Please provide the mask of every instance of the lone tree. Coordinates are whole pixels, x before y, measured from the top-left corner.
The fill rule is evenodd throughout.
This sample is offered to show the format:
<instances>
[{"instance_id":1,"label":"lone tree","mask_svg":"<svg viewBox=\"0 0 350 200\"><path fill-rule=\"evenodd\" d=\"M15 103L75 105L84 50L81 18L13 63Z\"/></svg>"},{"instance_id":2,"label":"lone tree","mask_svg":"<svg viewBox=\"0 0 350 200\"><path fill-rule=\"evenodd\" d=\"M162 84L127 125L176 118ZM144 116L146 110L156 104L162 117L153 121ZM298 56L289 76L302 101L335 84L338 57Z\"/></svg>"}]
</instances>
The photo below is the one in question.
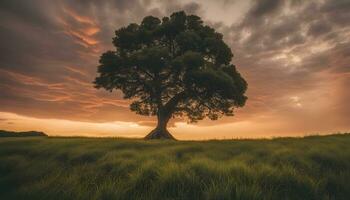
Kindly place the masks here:
<instances>
[{"instance_id":1,"label":"lone tree","mask_svg":"<svg viewBox=\"0 0 350 200\"><path fill-rule=\"evenodd\" d=\"M169 17L165 17L161 20L152 16L145 17L140 24L133 23L116 31L113 43L116 49L102 54L99 61L98 71L99 75L94 82L96 88L103 88L109 91L116 89L122 90L125 99L133 99L130 109L140 115L157 116L158 122L157 127L147 135L145 139L174 139L167 129L167 123L171 117L185 117L190 123L207 118L215 120L224 115L232 117L234 108L244 106L247 98L244 94L247 88L247 83L236 70L235 66L230 63L233 56L230 48L223 42L223 35L217 32L211 27L204 25L200 17L193 15L187 15L184 11L174 13Z\"/></svg>"}]
</instances>

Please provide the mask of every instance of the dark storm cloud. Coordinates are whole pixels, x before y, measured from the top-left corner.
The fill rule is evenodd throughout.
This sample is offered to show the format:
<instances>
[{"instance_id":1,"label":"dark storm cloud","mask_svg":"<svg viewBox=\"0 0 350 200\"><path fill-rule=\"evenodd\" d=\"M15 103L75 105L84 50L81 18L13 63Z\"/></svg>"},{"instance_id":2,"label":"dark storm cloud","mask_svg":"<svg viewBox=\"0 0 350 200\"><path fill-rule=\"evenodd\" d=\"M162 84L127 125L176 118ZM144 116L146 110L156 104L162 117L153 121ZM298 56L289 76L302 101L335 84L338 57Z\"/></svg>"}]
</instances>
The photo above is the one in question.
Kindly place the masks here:
<instances>
[{"instance_id":1,"label":"dark storm cloud","mask_svg":"<svg viewBox=\"0 0 350 200\"><path fill-rule=\"evenodd\" d=\"M286 1L254 1L253 7L247 12L247 14L241 22L233 25L231 29L226 29L226 35L232 35L226 39L234 46L234 51L250 56L259 57L264 54L271 53L277 55L283 51L287 51L302 47L312 47L319 42L329 42L330 46L335 45L343 39L342 43L348 42L345 37L348 32L349 27L333 28L335 24L331 22L329 14L331 10L338 8L336 5L331 8L325 9L332 1L327 1L323 4L319 1L315 1L299 2L296 7L294 0ZM267 15L263 17L256 18L256 13L263 14L268 11L275 15ZM344 15L345 8L339 8L337 15L341 16ZM324 37L318 38L316 38L322 36ZM285 10L290 10L285 12Z\"/></svg>"},{"instance_id":2,"label":"dark storm cloud","mask_svg":"<svg viewBox=\"0 0 350 200\"><path fill-rule=\"evenodd\" d=\"M321 7L320 12L325 13L325 14L333 23L342 26L346 25L345 26L350 24L350 19L349 21L350 13L350 1L346 0L336 0L338 1L327 0Z\"/></svg>"},{"instance_id":3,"label":"dark storm cloud","mask_svg":"<svg viewBox=\"0 0 350 200\"><path fill-rule=\"evenodd\" d=\"M9 1L1 1L0 4L1 18L11 21L15 20L16 18L21 20L26 23L30 24L32 26L48 28L55 28L54 20L55 16L52 12L55 12L55 6L57 6L57 3L53 1L41 0L33 0L29 1L17 0L13 0Z\"/></svg>"},{"instance_id":4,"label":"dark storm cloud","mask_svg":"<svg viewBox=\"0 0 350 200\"><path fill-rule=\"evenodd\" d=\"M285 0L258 0L254 3L256 4L251 8L249 13L248 14L255 18L264 16L265 15L273 14L277 10L281 7L284 1Z\"/></svg>"},{"instance_id":5,"label":"dark storm cloud","mask_svg":"<svg viewBox=\"0 0 350 200\"><path fill-rule=\"evenodd\" d=\"M245 111L239 115L267 115L272 113L278 117L286 116L293 110L291 98L301 98L298 96L306 96L314 91L322 91L322 88L331 87L332 83L325 76L335 76L338 82L350 75L346 74L350 70L348 54L350 27L346 24L350 21L345 19L349 19L349 1L295 1L291 0L275 1L257 1L252 2L251 7L241 21L229 27L222 27L226 41L230 43L235 56L233 61L248 80L249 86L248 94L249 98ZM337 93L339 99L349 92L340 87L341 92ZM338 112L343 113L340 107L337 111L333 110L333 114ZM302 117L304 113L300 109L298 117ZM342 119L349 118L343 114ZM348 111L350 106L345 106ZM332 106L337 105L333 101Z\"/></svg>"},{"instance_id":6,"label":"dark storm cloud","mask_svg":"<svg viewBox=\"0 0 350 200\"><path fill-rule=\"evenodd\" d=\"M307 34L314 37L317 37L327 33L331 31L332 27L328 22L323 20L319 20L319 21L314 22L310 24Z\"/></svg>"}]
</instances>

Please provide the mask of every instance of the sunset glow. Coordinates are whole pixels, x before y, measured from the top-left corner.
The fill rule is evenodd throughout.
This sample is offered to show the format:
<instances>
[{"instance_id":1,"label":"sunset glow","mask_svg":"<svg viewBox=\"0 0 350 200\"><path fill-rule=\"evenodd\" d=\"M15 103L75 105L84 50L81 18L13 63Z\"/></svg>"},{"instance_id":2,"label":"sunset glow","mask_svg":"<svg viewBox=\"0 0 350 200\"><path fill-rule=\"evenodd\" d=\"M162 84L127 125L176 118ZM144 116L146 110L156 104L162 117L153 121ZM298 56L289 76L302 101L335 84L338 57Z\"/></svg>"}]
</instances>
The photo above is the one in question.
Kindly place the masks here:
<instances>
[{"instance_id":1,"label":"sunset glow","mask_svg":"<svg viewBox=\"0 0 350 200\"><path fill-rule=\"evenodd\" d=\"M120 91L109 92L95 89L92 83L96 75L99 57L104 52L112 48L112 40L115 30L130 23L139 23L145 15L153 15L158 17L167 16L175 11L182 10L202 17L205 23L213 27L223 34L225 42L230 46L234 54L233 63L248 83L247 102L243 108L237 109L234 117L224 117L214 121L206 119L195 124L187 124L184 119L172 119L169 125L169 130L176 138L189 140L247 138L264 138L345 132L350 130L350 16L349 3L345 1L316 0L306 1L260 1L256 0L242 1L201 1L197 0L167 1L150 0L90 1L37 1L22 1L20 5L14 1L4 1L0 3L0 38L1 42L0 69L0 129L19 131L33 130L42 131L51 136L125 137L140 138L146 135L156 124L156 118L137 115L129 110L130 100L124 100Z\"/></svg>"}]
</instances>

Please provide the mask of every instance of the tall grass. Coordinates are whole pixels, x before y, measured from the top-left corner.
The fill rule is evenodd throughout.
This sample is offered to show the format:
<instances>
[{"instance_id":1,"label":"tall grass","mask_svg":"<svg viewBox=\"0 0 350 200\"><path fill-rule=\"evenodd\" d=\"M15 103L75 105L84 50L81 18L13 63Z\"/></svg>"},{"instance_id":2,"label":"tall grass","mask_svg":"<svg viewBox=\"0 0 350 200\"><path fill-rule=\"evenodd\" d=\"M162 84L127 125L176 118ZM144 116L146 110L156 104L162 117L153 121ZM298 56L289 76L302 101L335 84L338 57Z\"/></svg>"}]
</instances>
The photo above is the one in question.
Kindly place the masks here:
<instances>
[{"instance_id":1,"label":"tall grass","mask_svg":"<svg viewBox=\"0 0 350 200\"><path fill-rule=\"evenodd\" d=\"M0 199L245 199L249 200L260 199L306 199L310 200L349 199L350 195L350 134L345 135L319 136L300 138L291 138L268 140L240 140L196 142L154 141L119 139L61 138L0 138Z\"/></svg>"}]
</instances>

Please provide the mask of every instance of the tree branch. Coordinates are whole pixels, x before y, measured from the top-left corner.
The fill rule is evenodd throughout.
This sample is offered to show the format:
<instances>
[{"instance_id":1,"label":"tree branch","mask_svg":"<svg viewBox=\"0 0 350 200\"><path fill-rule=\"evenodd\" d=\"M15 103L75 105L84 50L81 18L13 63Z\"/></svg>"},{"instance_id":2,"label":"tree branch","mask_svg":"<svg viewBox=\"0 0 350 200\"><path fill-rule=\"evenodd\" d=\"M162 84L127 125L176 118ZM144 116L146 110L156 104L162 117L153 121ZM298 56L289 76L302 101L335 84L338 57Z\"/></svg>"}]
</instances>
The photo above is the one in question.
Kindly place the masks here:
<instances>
[{"instance_id":1,"label":"tree branch","mask_svg":"<svg viewBox=\"0 0 350 200\"><path fill-rule=\"evenodd\" d=\"M172 112L175 107L179 102L187 97L187 95L186 91L183 91L177 94L167 102L164 106L164 108L170 112Z\"/></svg>"}]
</instances>

